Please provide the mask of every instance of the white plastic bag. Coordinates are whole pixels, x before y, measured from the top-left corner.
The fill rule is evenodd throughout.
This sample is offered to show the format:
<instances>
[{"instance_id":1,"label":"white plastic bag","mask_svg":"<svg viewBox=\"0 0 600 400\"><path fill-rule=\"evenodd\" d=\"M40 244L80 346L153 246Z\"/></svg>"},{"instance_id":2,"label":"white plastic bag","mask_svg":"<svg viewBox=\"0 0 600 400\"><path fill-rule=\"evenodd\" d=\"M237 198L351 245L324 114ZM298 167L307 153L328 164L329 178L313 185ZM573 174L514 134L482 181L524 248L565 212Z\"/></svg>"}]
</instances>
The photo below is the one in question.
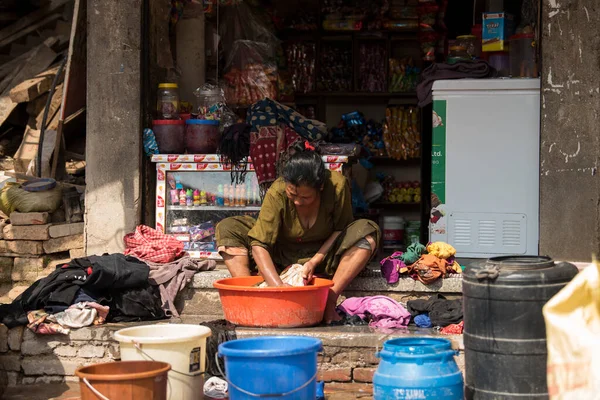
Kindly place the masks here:
<instances>
[{"instance_id":1,"label":"white plastic bag","mask_svg":"<svg viewBox=\"0 0 600 400\"><path fill-rule=\"evenodd\" d=\"M547 366L548 391L551 400L589 400L600 399L600 264L594 262L577 275L573 280L550 300L543 308L547 334L548 361Z\"/></svg>"}]
</instances>

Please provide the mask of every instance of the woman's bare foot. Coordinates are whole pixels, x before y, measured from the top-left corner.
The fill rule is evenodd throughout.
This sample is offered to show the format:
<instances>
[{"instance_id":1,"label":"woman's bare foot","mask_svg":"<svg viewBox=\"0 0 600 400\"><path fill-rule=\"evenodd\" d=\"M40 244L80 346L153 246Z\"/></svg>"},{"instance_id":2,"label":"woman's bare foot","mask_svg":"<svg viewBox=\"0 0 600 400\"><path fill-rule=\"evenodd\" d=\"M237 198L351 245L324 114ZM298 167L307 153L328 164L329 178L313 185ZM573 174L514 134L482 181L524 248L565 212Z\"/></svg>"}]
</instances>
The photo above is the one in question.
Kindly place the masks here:
<instances>
[{"instance_id":1,"label":"woman's bare foot","mask_svg":"<svg viewBox=\"0 0 600 400\"><path fill-rule=\"evenodd\" d=\"M340 321L342 319L336 310L337 304L337 299L332 301L328 299L323 318L324 323L328 325L334 322Z\"/></svg>"}]
</instances>

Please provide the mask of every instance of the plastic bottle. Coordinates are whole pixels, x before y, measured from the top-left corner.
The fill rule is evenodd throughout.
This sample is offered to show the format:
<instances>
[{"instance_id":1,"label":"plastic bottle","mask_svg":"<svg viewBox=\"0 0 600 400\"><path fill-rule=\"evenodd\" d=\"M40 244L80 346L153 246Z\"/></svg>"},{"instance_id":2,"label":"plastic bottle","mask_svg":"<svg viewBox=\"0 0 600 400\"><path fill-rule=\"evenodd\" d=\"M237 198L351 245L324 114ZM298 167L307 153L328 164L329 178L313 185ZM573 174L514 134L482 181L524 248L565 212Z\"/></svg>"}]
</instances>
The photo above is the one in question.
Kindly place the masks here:
<instances>
[{"instance_id":1,"label":"plastic bottle","mask_svg":"<svg viewBox=\"0 0 600 400\"><path fill-rule=\"evenodd\" d=\"M232 207L236 207L235 196L236 185L232 185L230 186L229 195L229 206Z\"/></svg>"},{"instance_id":2,"label":"plastic bottle","mask_svg":"<svg viewBox=\"0 0 600 400\"><path fill-rule=\"evenodd\" d=\"M207 201L207 196L205 191L202 191L200 194L200 203L202 206L206 206L208 202Z\"/></svg>"},{"instance_id":3,"label":"plastic bottle","mask_svg":"<svg viewBox=\"0 0 600 400\"><path fill-rule=\"evenodd\" d=\"M216 200L217 206L222 206L224 205L223 186L222 184L219 184L217 190L217 196Z\"/></svg>"},{"instance_id":4,"label":"plastic bottle","mask_svg":"<svg viewBox=\"0 0 600 400\"><path fill-rule=\"evenodd\" d=\"M201 202L200 201L200 192L197 188L193 193L193 205L195 206L199 206Z\"/></svg>"},{"instance_id":5,"label":"plastic bottle","mask_svg":"<svg viewBox=\"0 0 600 400\"><path fill-rule=\"evenodd\" d=\"M225 206L229 206L229 185L224 185L223 198L223 205Z\"/></svg>"},{"instance_id":6,"label":"plastic bottle","mask_svg":"<svg viewBox=\"0 0 600 400\"><path fill-rule=\"evenodd\" d=\"M180 192L179 193L179 205L181 206L185 206L186 204L186 190L182 188Z\"/></svg>"},{"instance_id":7,"label":"plastic bottle","mask_svg":"<svg viewBox=\"0 0 600 400\"><path fill-rule=\"evenodd\" d=\"M186 194L186 205L189 206L193 206L193 193L192 189L187 189Z\"/></svg>"}]
</instances>

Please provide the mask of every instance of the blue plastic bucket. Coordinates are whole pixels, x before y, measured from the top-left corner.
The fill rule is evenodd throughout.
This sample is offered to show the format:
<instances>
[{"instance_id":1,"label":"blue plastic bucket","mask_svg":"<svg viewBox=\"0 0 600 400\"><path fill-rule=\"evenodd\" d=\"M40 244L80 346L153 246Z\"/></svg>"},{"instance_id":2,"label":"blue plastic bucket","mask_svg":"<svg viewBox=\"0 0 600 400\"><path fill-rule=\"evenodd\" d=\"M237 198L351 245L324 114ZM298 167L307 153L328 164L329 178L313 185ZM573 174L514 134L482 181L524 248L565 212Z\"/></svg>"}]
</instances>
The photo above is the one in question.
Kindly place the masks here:
<instances>
[{"instance_id":1,"label":"blue plastic bucket","mask_svg":"<svg viewBox=\"0 0 600 400\"><path fill-rule=\"evenodd\" d=\"M463 376L454 359L457 352L451 349L451 342L445 339L425 338L399 338L386 341L381 352L377 354L381 361L373 379L374 389L374 400L401 400L405 399L420 400L430 399L443 400L463 400Z\"/></svg>"},{"instance_id":2,"label":"blue plastic bucket","mask_svg":"<svg viewBox=\"0 0 600 400\"><path fill-rule=\"evenodd\" d=\"M321 340L309 337L295 336L265 336L238 340L226 342L219 345L218 354L225 359L225 373L229 386L229 400L256 399L288 399L307 400L316 399L317 383L317 353L323 349Z\"/></svg>"}]
</instances>

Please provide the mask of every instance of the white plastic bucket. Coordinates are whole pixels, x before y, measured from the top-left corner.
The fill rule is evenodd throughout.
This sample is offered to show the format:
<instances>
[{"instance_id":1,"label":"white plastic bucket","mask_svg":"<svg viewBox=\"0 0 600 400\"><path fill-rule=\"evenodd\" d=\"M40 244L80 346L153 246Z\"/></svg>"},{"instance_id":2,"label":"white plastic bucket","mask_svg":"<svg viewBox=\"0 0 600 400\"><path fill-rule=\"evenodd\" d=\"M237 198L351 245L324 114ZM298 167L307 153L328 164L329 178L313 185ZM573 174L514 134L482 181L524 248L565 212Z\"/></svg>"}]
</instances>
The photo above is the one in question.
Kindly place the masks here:
<instances>
[{"instance_id":1,"label":"white plastic bucket","mask_svg":"<svg viewBox=\"0 0 600 400\"><path fill-rule=\"evenodd\" d=\"M206 356L206 338L211 336L211 329L198 325L172 324L159 324L133 327L120 330L115 333L115 338L120 344L121 361L153 360L165 362L170 364L172 368L169 372L168 395L168 400L195 400L203 391Z\"/></svg>"},{"instance_id":2,"label":"white plastic bucket","mask_svg":"<svg viewBox=\"0 0 600 400\"><path fill-rule=\"evenodd\" d=\"M385 216L383 219L383 234L384 246L398 246L402 244L404 239L405 223L404 219L402 217L394 216Z\"/></svg>"}]
</instances>

